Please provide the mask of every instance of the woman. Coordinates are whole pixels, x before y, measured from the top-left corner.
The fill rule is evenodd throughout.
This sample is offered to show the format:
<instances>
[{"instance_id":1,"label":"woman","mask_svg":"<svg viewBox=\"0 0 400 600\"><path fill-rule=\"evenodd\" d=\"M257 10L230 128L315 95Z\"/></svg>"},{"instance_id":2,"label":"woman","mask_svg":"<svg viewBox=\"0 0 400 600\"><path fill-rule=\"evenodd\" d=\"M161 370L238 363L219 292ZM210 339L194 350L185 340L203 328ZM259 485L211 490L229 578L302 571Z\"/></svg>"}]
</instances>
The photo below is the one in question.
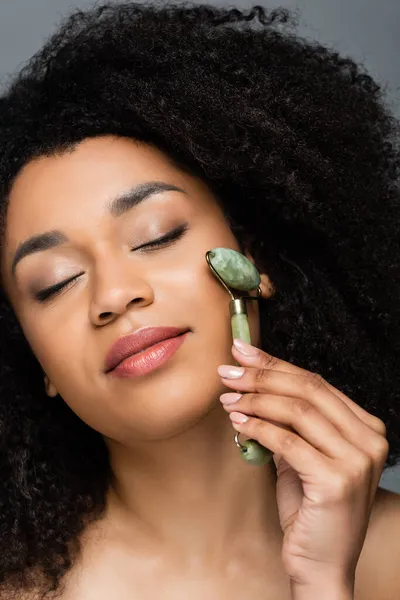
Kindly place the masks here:
<instances>
[{"instance_id":1,"label":"woman","mask_svg":"<svg viewBox=\"0 0 400 600\"><path fill-rule=\"evenodd\" d=\"M383 600L400 596L399 555L399 496L377 487L384 467L394 465L399 454L399 255L398 124L388 112L379 86L352 61L294 35L294 19L285 11L219 9L214 7L125 3L75 13L20 74L1 99L0 168L2 218L1 391L1 587L4 597L83 599L287 599ZM254 346L232 343L227 294L206 264L205 253L216 246L243 251L261 273L261 300L247 303ZM253 438L273 452L273 460L262 468L243 462L233 438L238 431L242 440Z\"/></svg>"}]
</instances>

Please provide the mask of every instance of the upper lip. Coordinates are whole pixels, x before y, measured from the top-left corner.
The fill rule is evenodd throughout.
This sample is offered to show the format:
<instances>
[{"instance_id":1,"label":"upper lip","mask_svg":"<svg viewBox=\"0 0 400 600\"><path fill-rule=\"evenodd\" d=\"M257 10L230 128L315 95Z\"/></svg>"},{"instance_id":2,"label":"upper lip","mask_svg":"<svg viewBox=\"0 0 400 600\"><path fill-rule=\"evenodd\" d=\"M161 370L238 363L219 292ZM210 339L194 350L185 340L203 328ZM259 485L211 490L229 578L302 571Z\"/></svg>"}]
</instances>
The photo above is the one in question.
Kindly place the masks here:
<instances>
[{"instance_id":1,"label":"upper lip","mask_svg":"<svg viewBox=\"0 0 400 600\"><path fill-rule=\"evenodd\" d=\"M188 328L166 327L145 327L138 330L132 334L121 337L111 346L106 356L105 363L105 372L111 371L126 358L159 342L174 337L188 331Z\"/></svg>"}]
</instances>

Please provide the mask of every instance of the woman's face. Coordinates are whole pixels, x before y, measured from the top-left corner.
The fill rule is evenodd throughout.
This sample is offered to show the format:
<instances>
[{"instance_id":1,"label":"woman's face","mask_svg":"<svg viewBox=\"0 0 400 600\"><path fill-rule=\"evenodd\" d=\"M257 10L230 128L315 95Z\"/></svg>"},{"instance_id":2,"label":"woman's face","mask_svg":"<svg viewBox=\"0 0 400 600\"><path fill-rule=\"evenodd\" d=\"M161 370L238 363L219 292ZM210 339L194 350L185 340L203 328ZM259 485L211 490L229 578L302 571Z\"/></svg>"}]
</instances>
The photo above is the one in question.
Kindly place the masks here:
<instances>
[{"instance_id":1,"label":"woman's face","mask_svg":"<svg viewBox=\"0 0 400 600\"><path fill-rule=\"evenodd\" d=\"M121 138L108 136L83 141L72 151L56 156L39 158L26 165L16 180L10 195L3 265L5 287L27 338L44 371L46 390L50 397L58 393L80 418L103 435L129 445L129 439L165 439L193 425L211 409L224 389L217 373L218 364L232 363L229 296L206 265L205 254L211 247L240 249L214 196L203 182L176 169L162 152L148 145ZM168 361L150 373L134 377L117 377L105 372L105 359L111 345L120 338L148 326L171 326L190 330L183 343ZM135 205L129 202L135 187L148 182L159 182L182 189L154 193ZM33 241L13 269L17 250L27 239L50 232L54 241L44 238L47 246ZM185 228L181 236L163 246L143 246L181 226ZM249 319L254 342L259 343L257 302L249 302ZM57 293L46 298L43 290L68 280L68 284ZM117 207L111 210L110 203L123 196Z\"/></svg>"}]
</instances>

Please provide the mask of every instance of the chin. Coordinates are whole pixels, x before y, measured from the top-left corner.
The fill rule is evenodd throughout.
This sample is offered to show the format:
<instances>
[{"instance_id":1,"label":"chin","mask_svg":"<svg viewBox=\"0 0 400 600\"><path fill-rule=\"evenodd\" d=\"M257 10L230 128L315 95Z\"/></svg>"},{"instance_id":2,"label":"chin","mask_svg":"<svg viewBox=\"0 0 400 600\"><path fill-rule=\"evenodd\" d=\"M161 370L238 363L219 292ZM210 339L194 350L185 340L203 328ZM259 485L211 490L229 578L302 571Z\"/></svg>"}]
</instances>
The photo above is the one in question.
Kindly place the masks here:
<instances>
[{"instance_id":1,"label":"chin","mask_svg":"<svg viewBox=\"0 0 400 600\"><path fill-rule=\"evenodd\" d=\"M140 439L144 441L153 441L169 439L180 435L197 426L220 407L218 397L225 390L221 384L221 389L217 390L212 396L208 393L201 397L200 393L177 397L172 394L157 398L157 402L142 404L138 412L138 406L133 407L129 414L124 415L123 421L124 435L125 440ZM116 440L116 436L111 436Z\"/></svg>"}]
</instances>

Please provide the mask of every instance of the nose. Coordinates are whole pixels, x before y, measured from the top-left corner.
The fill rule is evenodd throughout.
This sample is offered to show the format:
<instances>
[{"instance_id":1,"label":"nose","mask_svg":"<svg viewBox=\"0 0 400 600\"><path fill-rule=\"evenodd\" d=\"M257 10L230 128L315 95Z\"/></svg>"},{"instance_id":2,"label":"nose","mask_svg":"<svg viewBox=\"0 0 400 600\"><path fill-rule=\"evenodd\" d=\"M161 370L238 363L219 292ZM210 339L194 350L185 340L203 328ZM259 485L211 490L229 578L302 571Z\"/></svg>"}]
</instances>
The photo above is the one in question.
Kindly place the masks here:
<instances>
[{"instance_id":1,"label":"nose","mask_svg":"<svg viewBox=\"0 0 400 600\"><path fill-rule=\"evenodd\" d=\"M123 314L132 307L146 307L154 301L154 292L148 281L144 278L143 274L138 274L136 270L132 273L133 267L124 268L115 263L101 266L101 272L95 277L94 288L90 304L89 315L90 320L94 325L99 326L106 324Z\"/></svg>"}]
</instances>

